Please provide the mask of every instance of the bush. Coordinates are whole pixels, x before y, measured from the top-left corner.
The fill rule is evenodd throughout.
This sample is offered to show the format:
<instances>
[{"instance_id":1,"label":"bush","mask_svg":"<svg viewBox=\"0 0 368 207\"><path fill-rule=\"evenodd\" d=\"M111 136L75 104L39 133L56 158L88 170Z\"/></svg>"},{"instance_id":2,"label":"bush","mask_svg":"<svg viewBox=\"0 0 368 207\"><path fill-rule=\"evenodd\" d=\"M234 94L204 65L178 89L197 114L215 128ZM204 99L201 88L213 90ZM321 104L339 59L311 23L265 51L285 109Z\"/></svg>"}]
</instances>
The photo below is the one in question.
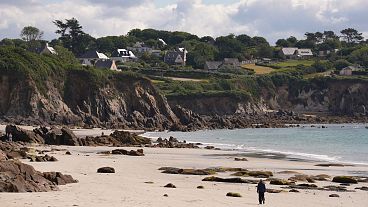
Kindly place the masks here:
<instances>
[{"instance_id":1,"label":"bush","mask_svg":"<svg viewBox=\"0 0 368 207\"><path fill-rule=\"evenodd\" d=\"M338 70L340 70L351 65L351 63L344 59L339 59L341 60L337 60L334 64L334 67Z\"/></svg>"},{"instance_id":2,"label":"bush","mask_svg":"<svg viewBox=\"0 0 368 207\"><path fill-rule=\"evenodd\" d=\"M315 68L316 70L316 72L324 72L333 68L332 64L330 62L326 62L316 61L311 67Z\"/></svg>"}]
</instances>

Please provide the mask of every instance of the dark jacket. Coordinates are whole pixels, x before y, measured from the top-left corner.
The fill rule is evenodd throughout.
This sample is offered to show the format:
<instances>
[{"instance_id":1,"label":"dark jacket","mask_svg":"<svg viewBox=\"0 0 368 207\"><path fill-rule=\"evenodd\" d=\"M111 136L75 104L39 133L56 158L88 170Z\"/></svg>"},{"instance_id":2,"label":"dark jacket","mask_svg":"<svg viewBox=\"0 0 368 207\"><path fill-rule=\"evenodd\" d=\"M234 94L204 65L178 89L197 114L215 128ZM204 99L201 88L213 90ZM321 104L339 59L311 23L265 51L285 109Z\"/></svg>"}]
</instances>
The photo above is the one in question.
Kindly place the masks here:
<instances>
[{"instance_id":1,"label":"dark jacket","mask_svg":"<svg viewBox=\"0 0 368 207\"><path fill-rule=\"evenodd\" d=\"M259 182L261 183L258 183L257 188L257 192L260 193L265 193L266 191L266 187L264 183L263 182Z\"/></svg>"}]
</instances>

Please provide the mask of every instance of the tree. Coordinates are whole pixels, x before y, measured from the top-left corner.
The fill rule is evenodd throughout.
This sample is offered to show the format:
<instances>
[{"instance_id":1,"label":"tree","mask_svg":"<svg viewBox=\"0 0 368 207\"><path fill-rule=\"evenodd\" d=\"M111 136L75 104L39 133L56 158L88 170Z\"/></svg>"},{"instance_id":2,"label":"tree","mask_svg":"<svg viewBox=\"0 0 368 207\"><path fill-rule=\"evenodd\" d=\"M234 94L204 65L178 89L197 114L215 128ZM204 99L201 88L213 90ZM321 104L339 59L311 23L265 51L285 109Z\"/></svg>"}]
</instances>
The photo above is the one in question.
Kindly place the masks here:
<instances>
[{"instance_id":1,"label":"tree","mask_svg":"<svg viewBox=\"0 0 368 207\"><path fill-rule=\"evenodd\" d=\"M368 46L366 46L359 49L353 51L349 57L349 61L353 63L359 64L365 66L363 67L368 67Z\"/></svg>"},{"instance_id":2,"label":"tree","mask_svg":"<svg viewBox=\"0 0 368 207\"><path fill-rule=\"evenodd\" d=\"M72 51L75 55L79 55L89 49L93 48L94 42L94 38L87 34L83 32L82 27L77 19L74 18L70 19L66 19L65 22L61 20L56 20L52 22L59 28L56 32L58 34L62 37L58 38L62 41L64 47Z\"/></svg>"},{"instance_id":3,"label":"tree","mask_svg":"<svg viewBox=\"0 0 368 207\"><path fill-rule=\"evenodd\" d=\"M284 39L279 39L278 41L277 39L276 46L281 47L289 47L290 46L288 41Z\"/></svg>"},{"instance_id":4,"label":"tree","mask_svg":"<svg viewBox=\"0 0 368 207\"><path fill-rule=\"evenodd\" d=\"M263 44L257 47L257 56L263 58L271 58L273 55L273 51L271 47L267 45Z\"/></svg>"},{"instance_id":5,"label":"tree","mask_svg":"<svg viewBox=\"0 0 368 207\"><path fill-rule=\"evenodd\" d=\"M194 47L193 51L190 51L188 54L188 64L192 66L194 67L192 68L203 68L206 61L213 60L215 59L218 54L218 52L217 48L212 45L205 43L201 42Z\"/></svg>"},{"instance_id":6,"label":"tree","mask_svg":"<svg viewBox=\"0 0 368 207\"><path fill-rule=\"evenodd\" d=\"M20 35L22 39L28 42L34 41L36 40L40 40L42 37L43 36L43 32L37 28L32 26L27 26L23 28Z\"/></svg>"},{"instance_id":7,"label":"tree","mask_svg":"<svg viewBox=\"0 0 368 207\"><path fill-rule=\"evenodd\" d=\"M345 29L341 31L342 37L343 39L347 41L348 44L351 44L362 41L365 38L362 35L362 33L360 33L356 30L352 28L348 28L346 29Z\"/></svg>"},{"instance_id":8,"label":"tree","mask_svg":"<svg viewBox=\"0 0 368 207\"><path fill-rule=\"evenodd\" d=\"M340 70L351 65L351 63L344 59L340 59L334 62L334 67L338 70Z\"/></svg>"}]
</instances>

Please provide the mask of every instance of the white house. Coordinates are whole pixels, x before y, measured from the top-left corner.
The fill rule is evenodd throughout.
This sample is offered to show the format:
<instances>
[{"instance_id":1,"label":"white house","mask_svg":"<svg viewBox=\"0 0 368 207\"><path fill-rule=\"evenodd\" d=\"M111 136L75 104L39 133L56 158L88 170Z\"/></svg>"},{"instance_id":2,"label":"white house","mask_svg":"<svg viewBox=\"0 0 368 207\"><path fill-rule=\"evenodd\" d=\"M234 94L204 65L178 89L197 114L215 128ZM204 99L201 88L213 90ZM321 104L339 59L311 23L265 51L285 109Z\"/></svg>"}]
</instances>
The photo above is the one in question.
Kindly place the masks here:
<instances>
[{"instance_id":1,"label":"white house","mask_svg":"<svg viewBox=\"0 0 368 207\"><path fill-rule=\"evenodd\" d=\"M117 62L127 62L136 60L137 58L132 51L125 49L118 49L112 52L111 59L116 61Z\"/></svg>"},{"instance_id":2,"label":"white house","mask_svg":"<svg viewBox=\"0 0 368 207\"><path fill-rule=\"evenodd\" d=\"M89 50L91 51L88 51L78 58L79 59L81 64L83 65L94 66L98 60L105 60L110 59L104 54L94 50Z\"/></svg>"},{"instance_id":3,"label":"white house","mask_svg":"<svg viewBox=\"0 0 368 207\"><path fill-rule=\"evenodd\" d=\"M45 47L38 53L43 54L48 54L57 55L57 54L56 50L47 43L46 43Z\"/></svg>"},{"instance_id":4,"label":"white house","mask_svg":"<svg viewBox=\"0 0 368 207\"><path fill-rule=\"evenodd\" d=\"M282 48L279 53L279 56L284 59L305 59L311 57L313 57L313 53L311 49L307 49L301 48L302 49L291 47L287 48Z\"/></svg>"},{"instance_id":5,"label":"white house","mask_svg":"<svg viewBox=\"0 0 368 207\"><path fill-rule=\"evenodd\" d=\"M342 76L352 76L353 70L356 70L356 68L352 66L350 66L343 68L340 72L339 74Z\"/></svg>"}]
</instances>

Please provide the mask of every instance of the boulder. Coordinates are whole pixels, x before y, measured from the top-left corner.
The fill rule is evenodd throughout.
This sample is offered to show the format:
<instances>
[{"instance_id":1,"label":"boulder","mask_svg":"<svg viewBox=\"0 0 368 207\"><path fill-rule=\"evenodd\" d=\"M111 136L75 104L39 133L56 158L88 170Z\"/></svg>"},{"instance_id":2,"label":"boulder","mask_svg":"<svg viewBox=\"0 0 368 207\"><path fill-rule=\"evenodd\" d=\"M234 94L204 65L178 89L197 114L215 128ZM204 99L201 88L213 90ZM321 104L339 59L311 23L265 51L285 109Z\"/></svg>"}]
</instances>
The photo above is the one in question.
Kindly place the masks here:
<instances>
[{"instance_id":1,"label":"boulder","mask_svg":"<svg viewBox=\"0 0 368 207\"><path fill-rule=\"evenodd\" d=\"M98 169L97 172L98 173L115 173L115 169L111 167L102 167Z\"/></svg>"},{"instance_id":2,"label":"boulder","mask_svg":"<svg viewBox=\"0 0 368 207\"><path fill-rule=\"evenodd\" d=\"M30 157L30 161L33 162L53 162L58 161L55 157L51 156L50 156L46 154L45 156L34 156Z\"/></svg>"},{"instance_id":3,"label":"boulder","mask_svg":"<svg viewBox=\"0 0 368 207\"><path fill-rule=\"evenodd\" d=\"M32 166L24 164L18 161L0 161L0 192L45 192L49 191L58 190L57 185L78 182L68 175L63 175L60 173L55 173L55 179L51 179L51 177L46 174L36 171Z\"/></svg>"},{"instance_id":4,"label":"boulder","mask_svg":"<svg viewBox=\"0 0 368 207\"><path fill-rule=\"evenodd\" d=\"M337 176L333 178L332 182L343 183L349 183L354 184L358 183L357 179L353 177L349 176Z\"/></svg>"},{"instance_id":5,"label":"boulder","mask_svg":"<svg viewBox=\"0 0 368 207\"><path fill-rule=\"evenodd\" d=\"M273 176L273 173L269 171L249 171L248 174L249 176L259 178L268 178Z\"/></svg>"},{"instance_id":6,"label":"boulder","mask_svg":"<svg viewBox=\"0 0 368 207\"><path fill-rule=\"evenodd\" d=\"M248 161L248 159L246 158L234 158L234 161Z\"/></svg>"},{"instance_id":7,"label":"boulder","mask_svg":"<svg viewBox=\"0 0 368 207\"><path fill-rule=\"evenodd\" d=\"M65 185L71 183L77 183L78 181L74 179L73 178L72 176L68 175L63 175L62 173L58 172L44 172L43 175L45 178L58 185Z\"/></svg>"},{"instance_id":8,"label":"boulder","mask_svg":"<svg viewBox=\"0 0 368 207\"><path fill-rule=\"evenodd\" d=\"M330 194L329 197L334 197L332 198L341 197L337 194Z\"/></svg>"},{"instance_id":9,"label":"boulder","mask_svg":"<svg viewBox=\"0 0 368 207\"><path fill-rule=\"evenodd\" d=\"M171 174L176 174L193 175L212 175L217 173L213 170L207 169L185 169L170 167L163 167L158 170L162 170L162 173Z\"/></svg>"},{"instance_id":10,"label":"boulder","mask_svg":"<svg viewBox=\"0 0 368 207\"><path fill-rule=\"evenodd\" d=\"M289 181L281 179L273 178L275 179L271 179L270 184L273 185L290 185L291 183Z\"/></svg>"},{"instance_id":11,"label":"boulder","mask_svg":"<svg viewBox=\"0 0 368 207\"><path fill-rule=\"evenodd\" d=\"M204 189L204 186L197 186L197 189Z\"/></svg>"},{"instance_id":12,"label":"boulder","mask_svg":"<svg viewBox=\"0 0 368 207\"><path fill-rule=\"evenodd\" d=\"M44 139L39 135L35 133L32 131L26 130L14 125L7 125L5 129L7 134L11 133L13 137L14 138L12 138L14 142L18 142L18 141L30 143L37 143L42 144L44 143Z\"/></svg>"},{"instance_id":13,"label":"boulder","mask_svg":"<svg viewBox=\"0 0 368 207\"><path fill-rule=\"evenodd\" d=\"M269 193L277 193L286 192L284 190L276 189L266 189L266 192Z\"/></svg>"},{"instance_id":14,"label":"boulder","mask_svg":"<svg viewBox=\"0 0 368 207\"><path fill-rule=\"evenodd\" d=\"M231 197L242 197L240 193L238 193L230 192L226 194L226 196Z\"/></svg>"},{"instance_id":15,"label":"boulder","mask_svg":"<svg viewBox=\"0 0 368 207\"><path fill-rule=\"evenodd\" d=\"M174 184L170 183L169 183L163 187L168 188L176 188L176 186Z\"/></svg>"},{"instance_id":16,"label":"boulder","mask_svg":"<svg viewBox=\"0 0 368 207\"><path fill-rule=\"evenodd\" d=\"M240 178L223 178L212 176L211 177L207 177L202 180L202 181L215 182L233 183L247 183L256 184L259 182L255 180L248 180Z\"/></svg>"},{"instance_id":17,"label":"boulder","mask_svg":"<svg viewBox=\"0 0 368 207\"><path fill-rule=\"evenodd\" d=\"M295 189L291 189L291 190L288 191L290 192L297 193L301 192Z\"/></svg>"},{"instance_id":18,"label":"boulder","mask_svg":"<svg viewBox=\"0 0 368 207\"><path fill-rule=\"evenodd\" d=\"M77 137L76 136L69 128L64 127L60 129L58 128L53 128L49 130L48 130L44 128L38 129L33 130L44 138L46 144L53 145L60 145L75 146L79 146L79 142Z\"/></svg>"},{"instance_id":19,"label":"boulder","mask_svg":"<svg viewBox=\"0 0 368 207\"><path fill-rule=\"evenodd\" d=\"M151 139L139 136L136 134L124 131L114 131L110 136L114 138L120 142L122 144L129 146L137 146L151 144Z\"/></svg>"}]
</instances>

